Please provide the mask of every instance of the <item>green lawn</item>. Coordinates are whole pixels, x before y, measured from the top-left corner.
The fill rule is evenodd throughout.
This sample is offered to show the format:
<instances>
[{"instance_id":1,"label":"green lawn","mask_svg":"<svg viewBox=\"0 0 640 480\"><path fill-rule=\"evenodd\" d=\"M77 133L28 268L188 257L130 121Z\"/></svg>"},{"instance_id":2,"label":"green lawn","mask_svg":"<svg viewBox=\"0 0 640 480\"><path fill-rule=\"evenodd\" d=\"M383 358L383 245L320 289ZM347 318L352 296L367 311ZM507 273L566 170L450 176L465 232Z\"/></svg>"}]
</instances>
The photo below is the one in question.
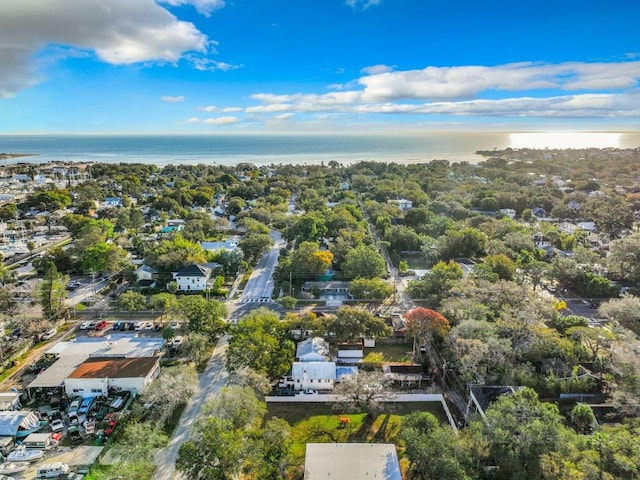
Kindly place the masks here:
<instances>
[{"instance_id":1,"label":"green lawn","mask_svg":"<svg viewBox=\"0 0 640 480\"><path fill-rule=\"evenodd\" d=\"M292 451L297 463L302 464L305 453L306 443L341 443L354 442L377 443L397 443L401 427L402 416L406 415L415 411L428 411L438 418L442 424L448 424L445 413L439 403L431 402L418 402L389 404L388 411L370 419L365 413L355 414L344 414L334 411L329 403L308 403L269 403L267 417L277 417L285 419L292 427L293 446ZM340 419L344 417L348 417L350 422L345 426L340 426Z\"/></svg>"},{"instance_id":2,"label":"green lawn","mask_svg":"<svg viewBox=\"0 0 640 480\"><path fill-rule=\"evenodd\" d=\"M384 361L389 362L411 362L412 343L390 344L385 344L378 342L375 348L365 348L365 357L364 362L367 363L368 361L366 357L372 353L381 353L384 357Z\"/></svg>"}]
</instances>

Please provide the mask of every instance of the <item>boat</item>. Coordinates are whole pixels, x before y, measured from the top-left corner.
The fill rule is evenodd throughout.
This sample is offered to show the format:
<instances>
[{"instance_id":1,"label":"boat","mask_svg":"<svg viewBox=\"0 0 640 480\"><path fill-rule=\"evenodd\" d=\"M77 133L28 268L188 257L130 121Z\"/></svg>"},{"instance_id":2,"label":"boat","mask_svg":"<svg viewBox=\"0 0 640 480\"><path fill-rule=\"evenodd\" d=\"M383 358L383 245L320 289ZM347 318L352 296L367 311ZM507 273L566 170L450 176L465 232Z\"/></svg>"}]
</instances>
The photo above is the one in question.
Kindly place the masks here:
<instances>
[{"instance_id":1,"label":"boat","mask_svg":"<svg viewBox=\"0 0 640 480\"><path fill-rule=\"evenodd\" d=\"M7 455L7 462L33 462L38 460L43 457L44 453L43 450L27 449L23 446L18 447Z\"/></svg>"},{"instance_id":2,"label":"boat","mask_svg":"<svg viewBox=\"0 0 640 480\"><path fill-rule=\"evenodd\" d=\"M29 468L29 462L8 462L0 464L0 474L12 475L12 474L24 471Z\"/></svg>"}]
</instances>

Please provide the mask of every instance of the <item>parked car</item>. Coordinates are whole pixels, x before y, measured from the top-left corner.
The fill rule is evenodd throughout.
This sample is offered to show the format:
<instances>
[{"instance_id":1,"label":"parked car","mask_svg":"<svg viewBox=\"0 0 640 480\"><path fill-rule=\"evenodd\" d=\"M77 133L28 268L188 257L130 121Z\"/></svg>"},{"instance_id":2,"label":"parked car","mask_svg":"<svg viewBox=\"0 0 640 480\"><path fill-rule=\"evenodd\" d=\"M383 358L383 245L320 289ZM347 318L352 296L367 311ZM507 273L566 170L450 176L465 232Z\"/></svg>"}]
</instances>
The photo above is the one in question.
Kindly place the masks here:
<instances>
[{"instance_id":1,"label":"parked car","mask_svg":"<svg viewBox=\"0 0 640 480\"><path fill-rule=\"evenodd\" d=\"M79 327L80 330L85 330L89 329L89 326L91 322L83 322Z\"/></svg>"},{"instance_id":2,"label":"parked car","mask_svg":"<svg viewBox=\"0 0 640 480\"><path fill-rule=\"evenodd\" d=\"M154 330L153 329L154 326L152 322L147 322L144 327L145 330L148 331Z\"/></svg>"},{"instance_id":3,"label":"parked car","mask_svg":"<svg viewBox=\"0 0 640 480\"><path fill-rule=\"evenodd\" d=\"M127 326L127 330L131 331L135 330L135 328L136 324L133 322L128 322Z\"/></svg>"},{"instance_id":4,"label":"parked car","mask_svg":"<svg viewBox=\"0 0 640 480\"><path fill-rule=\"evenodd\" d=\"M78 413L81 414L85 414L92 410L95 404L95 397L88 397L83 399L78 409Z\"/></svg>"},{"instance_id":5,"label":"parked car","mask_svg":"<svg viewBox=\"0 0 640 480\"><path fill-rule=\"evenodd\" d=\"M97 322L93 321L89 322L88 323L87 329L90 330L94 330L96 326Z\"/></svg>"},{"instance_id":6,"label":"parked car","mask_svg":"<svg viewBox=\"0 0 640 480\"><path fill-rule=\"evenodd\" d=\"M178 336L174 337L172 342L170 347L175 349L178 348L182 345L183 341L183 337L181 336Z\"/></svg>"},{"instance_id":7,"label":"parked car","mask_svg":"<svg viewBox=\"0 0 640 480\"><path fill-rule=\"evenodd\" d=\"M120 330L122 323L123 322L118 321L114 323L112 328L113 328L114 331L116 331Z\"/></svg>"},{"instance_id":8,"label":"parked car","mask_svg":"<svg viewBox=\"0 0 640 480\"><path fill-rule=\"evenodd\" d=\"M134 330L137 331L142 330L143 326L143 322L135 322L134 326Z\"/></svg>"},{"instance_id":9,"label":"parked car","mask_svg":"<svg viewBox=\"0 0 640 480\"><path fill-rule=\"evenodd\" d=\"M72 401L67 410L68 412L77 411L80 405L81 401L81 399L77 398Z\"/></svg>"},{"instance_id":10,"label":"parked car","mask_svg":"<svg viewBox=\"0 0 640 480\"><path fill-rule=\"evenodd\" d=\"M71 281L67 284L66 289L70 291L71 291L75 290L81 286L80 282L76 281Z\"/></svg>"},{"instance_id":11,"label":"parked car","mask_svg":"<svg viewBox=\"0 0 640 480\"><path fill-rule=\"evenodd\" d=\"M153 330L157 332L158 331L162 330L163 326L161 323L156 323L154 326Z\"/></svg>"},{"instance_id":12,"label":"parked car","mask_svg":"<svg viewBox=\"0 0 640 480\"><path fill-rule=\"evenodd\" d=\"M98 321L95 326L95 329L98 330L102 330L107 326L107 322L105 321Z\"/></svg>"},{"instance_id":13,"label":"parked car","mask_svg":"<svg viewBox=\"0 0 640 480\"><path fill-rule=\"evenodd\" d=\"M54 337L57 333L57 329L53 328L45 332L42 336L42 340L48 340Z\"/></svg>"},{"instance_id":14,"label":"parked car","mask_svg":"<svg viewBox=\"0 0 640 480\"><path fill-rule=\"evenodd\" d=\"M55 419L51 421L49 425L52 431L57 433L58 432L62 432L64 429L64 424L62 420L60 419Z\"/></svg>"},{"instance_id":15,"label":"parked car","mask_svg":"<svg viewBox=\"0 0 640 480\"><path fill-rule=\"evenodd\" d=\"M177 322L173 322L170 326L170 328L175 329L173 330L178 330L180 328L180 324Z\"/></svg>"}]
</instances>

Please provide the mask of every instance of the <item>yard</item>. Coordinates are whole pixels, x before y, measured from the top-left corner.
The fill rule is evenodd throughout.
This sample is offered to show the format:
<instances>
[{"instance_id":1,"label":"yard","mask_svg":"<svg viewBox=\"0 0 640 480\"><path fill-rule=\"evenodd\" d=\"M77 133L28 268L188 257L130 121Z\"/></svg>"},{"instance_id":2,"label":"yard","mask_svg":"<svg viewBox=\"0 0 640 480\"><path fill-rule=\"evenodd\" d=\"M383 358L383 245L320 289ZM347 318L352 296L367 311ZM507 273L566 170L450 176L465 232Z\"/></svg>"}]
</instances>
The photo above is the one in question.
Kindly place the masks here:
<instances>
[{"instance_id":1,"label":"yard","mask_svg":"<svg viewBox=\"0 0 640 480\"><path fill-rule=\"evenodd\" d=\"M329 403L268 403L268 417L277 417L285 419L292 427L293 446L292 450L296 463L303 464L305 452L306 443L353 442L378 443L397 443L401 428L402 416L417 411L426 411L431 413L439 419L441 423L447 424L446 416L440 404L433 402L413 402L405 403L389 404L389 410L370 419L365 413L353 414L344 414L334 411Z\"/></svg>"},{"instance_id":2,"label":"yard","mask_svg":"<svg viewBox=\"0 0 640 480\"><path fill-rule=\"evenodd\" d=\"M387 343L377 342L375 348L365 348L365 356L364 363L377 363L381 360L377 357L380 353L383 357L381 362L411 362L412 348L412 344L407 342L403 343Z\"/></svg>"}]
</instances>

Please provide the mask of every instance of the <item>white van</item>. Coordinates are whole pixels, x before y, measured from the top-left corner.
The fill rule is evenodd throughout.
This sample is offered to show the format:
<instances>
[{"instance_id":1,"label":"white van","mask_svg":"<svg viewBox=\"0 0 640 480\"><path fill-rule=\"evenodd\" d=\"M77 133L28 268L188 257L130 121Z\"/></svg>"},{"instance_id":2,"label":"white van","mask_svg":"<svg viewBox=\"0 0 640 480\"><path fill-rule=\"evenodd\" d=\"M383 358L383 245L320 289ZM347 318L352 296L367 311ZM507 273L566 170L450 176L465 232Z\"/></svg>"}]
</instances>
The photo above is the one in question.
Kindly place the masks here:
<instances>
[{"instance_id":1,"label":"white van","mask_svg":"<svg viewBox=\"0 0 640 480\"><path fill-rule=\"evenodd\" d=\"M56 463L43 464L38 467L36 474L36 478L58 478L68 473L69 469L68 465L60 462L54 462Z\"/></svg>"}]
</instances>

